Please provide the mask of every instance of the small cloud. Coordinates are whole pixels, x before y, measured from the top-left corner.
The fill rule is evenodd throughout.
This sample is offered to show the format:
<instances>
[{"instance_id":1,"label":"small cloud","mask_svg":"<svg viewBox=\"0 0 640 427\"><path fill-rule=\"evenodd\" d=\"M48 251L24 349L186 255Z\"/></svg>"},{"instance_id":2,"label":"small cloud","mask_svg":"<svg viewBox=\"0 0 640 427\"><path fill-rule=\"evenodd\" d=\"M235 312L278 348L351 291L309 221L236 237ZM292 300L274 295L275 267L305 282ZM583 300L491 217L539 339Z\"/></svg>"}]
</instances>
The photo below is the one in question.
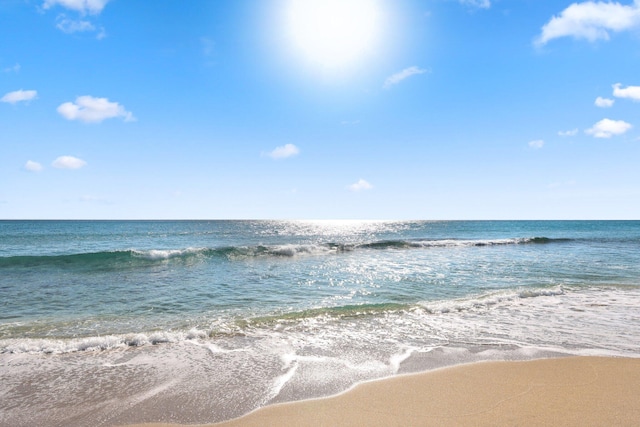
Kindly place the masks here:
<instances>
[{"instance_id":1,"label":"small cloud","mask_svg":"<svg viewBox=\"0 0 640 427\"><path fill-rule=\"evenodd\" d=\"M19 102L27 102L37 98L37 90L18 90L12 92L6 93L1 99L0 97L0 102L10 103L11 104L15 104Z\"/></svg>"},{"instance_id":2,"label":"small cloud","mask_svg":"<svg viewBox=\"0 0 640 427\"><path fill-rule=\"evenodd\" d=\"M395 85L408 78L414 75L422 74L430 72L430 71L426 69L422 69L416 66L411 66L403 70L392 75L386 79L383 86L385 89L389 89L391 86Z\"/></svg>"},{"instance_id":3,"label":"small cloud","mask_svg":"<svg viewBox=\"0 0 640 427\"><path fill-rule=\"evenodd\" d=\"M266 154L268 156L274 159L282 159L290 157L297 155L300 151L298 147L292 144L285 144L287 145L277 147L272 151Z\"/></svg>"},{"instance_id":4,"label":"small cloud","mask_svg":"<svg viewBox=\"0 0 640 427\"><path fill-rule=\"evenodd\" d=\"M348 190L355 192L373 189L373 185L363 179L359 179L356 183L352 184L347 187Z\"/></svg>"},{"instance_id":5,"label":"small cloud","mask_svg":"<svg viewBox=\"0 0 640 427\"><path fill-rule=\"evenodd\" d=\"M42 6L42 8L46 10L58 5L67 9L76 11L82 14L91 14L96 15L102 12L103 9L110 0L45 0Z\"/></svg>"},{"instance_id":6,"label":"small cloud","mask_svg":"<svg viewBox=\"0 0 640 427\"><path fill-rule=\"evenodd\" d=\"M83 167L87 164L84 160L71 156L60 156L52 162L52 166L56 168L63 169L78 169Z\"/></svg>"},{"instance_id":7,"label":"small cloud","mask_svg":"<svg viewBox=\"0 0 640 427\"><path fill-rule=\"evenodd\" d=\"M615 101L616 100L606 98L598 97L597 97L594 103L597 107L603 108L607 108L612 107Z\"/></svg>"},{"instance_id":8,"label":"small cloud","mask_svg":"<svg viewBox=\"0 0 640 427\"><path fill-rule=\"evenodd\" d=\"M341 125L346 126L356 125L360 124L360 120L353 120L351 121L345 120L341 122Z\"/></svg>"},{"instance_id":9,"label":"small cloud","mask_svg":"<svg viewBox=\"0 0 640 427\"><path fill-rule=\"evenodd\" d=\"M12 72L17 73L19 72L21 68L20 64L17 63L13 66L4 68L3 71L3 72L8 73Z\"/></svg>"},{"instance_id":10,"label":"small cloud","mask_svg":"<svg viewBox=\"0 0 640 427\"><path fill-rule=\"evenodd\" d=\"M558 135L562 137L567 137L574 136L578 134L579 131L576 127L576 129L565 131L560 131L559 130Z\"/></svg>"},{"instance_id":11,"label":"small cloud","mask_svg":"<svg viewBox=\"0 0 640 427\"><path fill-rule=\"evenodd\" d=\"M126 111L124 107L116 102L111 102L106 98L97 98L90 96L81 96L76 98L75 103L71 102L67 102L60 105L57 109L58 113L68 120L79 120L88 123L99 123L106 119L113 118L122 117L125 122L135 121L136 119L131 112Z\"/></svg>"},{"instance_id":12,"label":"small cloud","mask_svg":"<svg viewBox=\"0 0 640 427\"><path fill-rule=\"evenodd\" d=\"M539 149L543 147L544 145L544 141L542 140L533 140L528 143L529 147L533 148L534 149Z\"/></svg>"},{"instance_id":13,"label":"small cloud","mask_svg":"<svg viewBox=\"0 0 640 427\"><path fill-rule=\"evenodd\" d=\"M640 101L640 86L629 86L625 88L622 88L620 83L613 84L613 96L620 98L627 98L631 99L635 101Z\"/></svg>"},{"instance_id":14,"label":"small cloud","mask_svg":"<svg viewBox=\"0 0 640 427\"><path fill-rule=\"evenodd\" d=\"M592 128L586 130L585 133L592 135L596 138L610 138L615 135L619 135L623 134L633 127L632 125L624 121L620 120L611 120L606 118L596 123Z\"/></svg>"},{"instance_id":15,"label":"small cloud","mask_svg":"<svg viewBox=\"0 0 640 427\"><path fill-rule=\"evenodd\" d=\"M24 164L24 169L31 172L39 172L43 170L43 166L39 163L31 160L29 160Z\"/></svg>"},{"instance_id":16,"label":"small cloud","mask_svg":"<svg viewBox=\"0 0 640 427\"><path fill-rule=\"evenodd\" d=\"M576 39L585 39L590 42L594 42L598 40L609 40L611 32L620 32L640 27L640 3L636 0L630 5L625 5L615 2L588 1L580 3L574 3L562 11L559 16L552 17L550 21L542 27L541 33L534 42L537 46L541 46L554 39L564 37L572 37Z\"/></svg>"},{"instance_id":17,"label":"small cloud","mask_svg":"<svg viewBox=\"0 0 640 427\"><path fill-rule=\"evenodd\" d=\"M491 6L491 1L489 0L458 0L461 4L473 7L485 9L489 9Z\"/></svg>"},{"instance_id":18,"label":"small cloud","mask_svg":"<svg viewBox=\"0 0 640 427\"><path fill-rule=\"evenodd\" d=\"M63 13L57 17L57 22L56 27L63 32L69 34L79 32L95 31L96 29L94 25L90 22L85 20L74 20L67 18Z\"/></svg>"}]
</instances>

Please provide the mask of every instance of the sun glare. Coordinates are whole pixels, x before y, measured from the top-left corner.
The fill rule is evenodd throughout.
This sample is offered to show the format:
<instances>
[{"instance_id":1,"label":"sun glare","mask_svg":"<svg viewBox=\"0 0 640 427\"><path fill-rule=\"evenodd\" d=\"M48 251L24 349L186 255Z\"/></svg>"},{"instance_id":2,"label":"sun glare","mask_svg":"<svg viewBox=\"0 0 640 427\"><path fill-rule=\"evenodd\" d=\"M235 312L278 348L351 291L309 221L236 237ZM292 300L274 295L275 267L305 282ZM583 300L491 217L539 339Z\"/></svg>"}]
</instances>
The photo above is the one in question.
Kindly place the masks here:
<instances>
[{"instance_id":1,"label":"sun glare","mask_svg":"<svg viewBox=\"0 0 640 427\"><path fill-rule=\"evenodd\" d=\"M306 60L327 70L342 69L349 67L362 60L373 52L379 34L381 13L377 0L290 0L287 11L287 16L289 35L294 47Z\"/></svg>"}]
</instances>

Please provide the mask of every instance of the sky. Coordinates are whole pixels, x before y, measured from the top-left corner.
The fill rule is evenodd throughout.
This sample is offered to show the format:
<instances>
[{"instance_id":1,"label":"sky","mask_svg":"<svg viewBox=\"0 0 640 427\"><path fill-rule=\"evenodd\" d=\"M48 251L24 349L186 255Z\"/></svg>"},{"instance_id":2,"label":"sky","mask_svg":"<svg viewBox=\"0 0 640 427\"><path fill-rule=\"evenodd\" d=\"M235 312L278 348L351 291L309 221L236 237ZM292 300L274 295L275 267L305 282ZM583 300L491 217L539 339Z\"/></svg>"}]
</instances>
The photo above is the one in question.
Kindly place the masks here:
<instances>
[{"instance_id":1,"label":"sky","mask_svg":"<svg viewBox=\"0 0 640 427\"><path fill-rule=\"evenodd\" d=\"M0 5L0 219L640 219L640 0L614 2L542 0L156 0L1 0Z\"/></svg>"}]
</instances>

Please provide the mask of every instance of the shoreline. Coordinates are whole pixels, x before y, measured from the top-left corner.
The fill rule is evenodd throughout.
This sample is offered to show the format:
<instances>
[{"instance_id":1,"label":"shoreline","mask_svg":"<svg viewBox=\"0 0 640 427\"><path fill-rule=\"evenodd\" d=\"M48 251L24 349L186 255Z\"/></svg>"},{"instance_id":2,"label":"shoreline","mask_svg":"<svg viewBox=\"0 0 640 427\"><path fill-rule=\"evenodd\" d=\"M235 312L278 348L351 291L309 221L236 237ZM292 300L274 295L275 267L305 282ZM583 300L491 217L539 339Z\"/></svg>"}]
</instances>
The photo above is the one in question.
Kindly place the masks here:
<instances>
[{"instance_id":1,"label":"shoreline","mask_svg":"<svg viewBox=\"0 0 640 427\"><path fill-rule=\"evenodd\" d=\"M633 426L640 417L640 358L629 358L586 356L565 357L522 361L497 361L479 362L442 368L421 373L400 375L361 383L342 393L329 397L276 404L263 407L238 418L214 424L199 424L199 426L222 427L294 425L301 426L333 425L338 426L369 425L375 426L426 425L443 426L486 425L500 426L515 425L562 425L567 426L600 425ZM180 424L148 423L129 425L129 427L166 427Z\"/></svg>"}]
</instances>

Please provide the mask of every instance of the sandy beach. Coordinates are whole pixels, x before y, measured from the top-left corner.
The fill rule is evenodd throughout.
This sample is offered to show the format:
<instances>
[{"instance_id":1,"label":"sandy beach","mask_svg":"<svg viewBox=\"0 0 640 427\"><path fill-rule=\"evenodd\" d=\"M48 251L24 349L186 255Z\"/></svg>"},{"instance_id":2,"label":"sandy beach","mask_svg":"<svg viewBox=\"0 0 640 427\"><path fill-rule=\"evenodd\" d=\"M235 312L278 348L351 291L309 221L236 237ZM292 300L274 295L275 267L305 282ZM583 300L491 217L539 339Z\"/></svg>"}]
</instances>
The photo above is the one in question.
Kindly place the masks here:
<instances>
[{"instance_id":1,"label":"sandy beach","mask_svg":"<svg viewBox=\"0 0 640 427\"><path fill-rule=\"evenodd\" d=\"M636 426L640 417L640 358L569 357L565 358L510 362L484 362L447 368L420 374L401 376L362 384L340 395L326 398L268 406L238 419L216 424L221 427L248 426L281 426L285 425L306 426L405 426L409 425L432 426L476 426L480 425L505 426L588 426L592 425L623 426ZM164 427L170 424L145 424L146 427Z\"/></svg>"}]
</instances>

